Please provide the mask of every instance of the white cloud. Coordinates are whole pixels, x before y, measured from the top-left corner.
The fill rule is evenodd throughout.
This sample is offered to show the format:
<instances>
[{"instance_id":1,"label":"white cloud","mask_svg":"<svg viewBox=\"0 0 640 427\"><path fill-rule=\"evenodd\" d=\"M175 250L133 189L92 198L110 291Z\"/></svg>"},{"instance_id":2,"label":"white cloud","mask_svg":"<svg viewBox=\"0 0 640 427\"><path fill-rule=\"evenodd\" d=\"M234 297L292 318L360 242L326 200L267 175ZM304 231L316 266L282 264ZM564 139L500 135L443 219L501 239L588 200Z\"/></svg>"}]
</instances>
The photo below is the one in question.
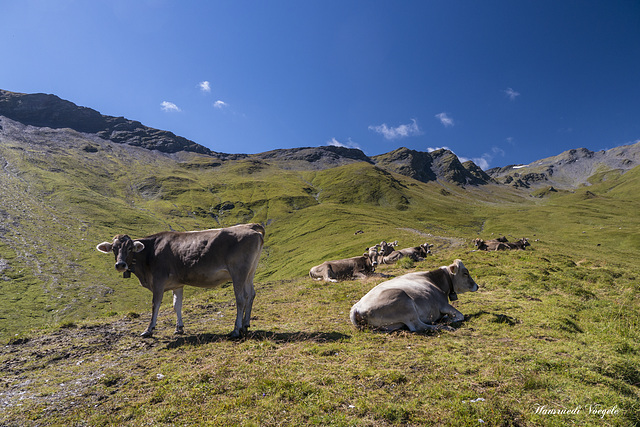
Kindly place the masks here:
<instances>
[{"instance_id":1,"label":"white cloud","mask_svg":"<svg viewBox=\"0 0 640 427\"><path fill-rule=\"evenodd\" d=\"M223 101L219 100L217 100L213 105L215 108L222 109L228 106L228 104Z\"/></svg>"},{"instance_id":2,"label":"white cloud","mask_svg":"<svg viewBox=\"0 0 640 427\"><path fill-rule=\"evenodd\" d=\"M384 136L384 138L390 140L408 137L411 136L421 135L422 133L415 119L412 119L412 123L407 124L403 124L397 127L393 128L388 127L386 123L376 126L369 126L368 129L380 134Z\"/></svg>"},{"instance_id":3,"label":"white cloud","mask_svg":"<svg viewBox=\"0 0 640 427\"><path fill-rule=\"evenodd\" d=\"M427 152L432 152L438 150L443 149L451 151L449 148L449 147L444 146L442 147L429 147L427 148Z\"/></svg>"},{"instance_id":4,"label":"white cloud","mask_svg":"<svg viewBox=\"0 0 640 427\"><path fill-rule=\"evenodd\" d=\"M349 138L346 143L339 142L335 137L328 141L327 140L327 145L332 146L338 147L349 148L361 149L359 145L355 143Z\"/></svg>"},{"instance_id":5,"label":"white cloud","mask_svg":"<svg viewBox=\"0 0 640 427\"><path fill-rule=\"evenodd\" d=\"M211 92L210 82L208 81L203 81L199 83L199 88L200 86L201 91L209 93L210 92Z\"/></svg>"},{"instance_id":6,"label":"white cloud","mask_svg":"<svg viewBox=\"0 0 640 427\"><path fill-rule=\"evenodd\" d=\"M461 163L463 163L470 160L483 170L487 170L490 166L490 163L494 158L497 155L504 157L505 153L501 148L493 146L490 153L485 153L479 157L469 159L464 157L458 157Z\"/></svg>"},{"instance_id":7,"label":"white cloud","mask_svg":"<svg viewBox=\"0 0 640 427\"><path fill-rule=\"evenodd\" d=\"M436 114L435 117L446 127L454 126L454 120L450 117L449 117L447 113L443 112L443 113Z\"/></svg>"},{"instance_id":8,"label":"white cloud","mask_svg":"<svg viewBox=\"0 0 640 427\"><path fill-rule=\"evenodd\" d=\"M161 109L166 112L180 112L181 110L177 105L171 102L165 101L164 100L161 104Z\"/></svg>"},{"instance_id":9,"label":"white cloud","mask_svg":"<svg viewBox=\"0 0 640 427\"><path fill-rule=\"evenodd\" d=\"M513 101L517 98L516 97L520 96L520 94L521 93L517 92L511 88L507 88L507 89L503 91L510 100Z\"/></svg>"},{"instance_id":10,"label":"white cloud","mask_svg":"<svg viewBox=\"0 0 640 427\"><path fill-rule=\"evenodd\" d=\"M470 160L479 167L484 170L488 169L489 167L489 159L488 161L486 157L485 159L486 154L485 153L482 157L476 158L472 158L458 157L461 163L463 163Z\"/></svg>"}]
</instances>

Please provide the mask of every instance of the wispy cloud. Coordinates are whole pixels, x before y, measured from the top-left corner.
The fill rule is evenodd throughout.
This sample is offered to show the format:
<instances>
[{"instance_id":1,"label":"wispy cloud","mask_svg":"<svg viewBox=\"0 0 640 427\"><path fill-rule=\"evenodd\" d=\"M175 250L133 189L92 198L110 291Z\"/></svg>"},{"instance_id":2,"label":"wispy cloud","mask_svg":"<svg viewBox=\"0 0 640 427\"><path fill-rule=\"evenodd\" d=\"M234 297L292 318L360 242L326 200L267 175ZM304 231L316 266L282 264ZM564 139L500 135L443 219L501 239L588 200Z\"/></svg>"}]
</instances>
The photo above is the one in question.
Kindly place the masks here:
<instances>
[{"instance_id":1,"label":"wispy cloud","mask_svg":"<svg viewBox=\"0 0 640 427\"><path fill-rule=\"evenodd\" d=\"M520 96L520 93L516 91L509 87L505 90L503 91L510 100L513 101L519 96Z\"/></svg>"},{"instance_id":2,"label":"wispy cloud","mask_svg":"<svg viewBox=\"0 0 640 427\"><path fill-rule=\"evenodd\" d=\"M200 90L207 93L211 92L210 82L208 81L203 81L199 83Z\"/></svg>"},{"instance_id":3,"label":"wispy cloud","mask_svg":"<svg viewBox=\"0 0 640 427\"><path fill-rule=\"evenodd\" d=\"M473 161L477 166L486 171L490 166L490 164L494 158L498 155L505 157L505 152L501 148L493 146L490 153L484 153L482 156L474 158L467 158L458 156L459 160L463 163L469 160Z\"/></svg>"},{"instance_id":4,"label":"wispy cloud","mask_svg":"<svg viewBox=\"0 0 640 427\"><path fill-rule=\"evenodd\" d=\"M370 125L368 129L380 134L386 139L391 140L403 138L413 136L421 135L422 133L415 119L412 119L412 122L408 124L403 124L396 127L388 127L386 123L376 126Z\"/></svg>"},{"instance_id":5,"label":"wispy cloud","mask_svg":"<svg viewBox=\"0 0 640 427\"><path fill-rule=\"evenodd\" d=\"M226 108L228 105L228 104L221 100L217 100L213 105L215 108L220 109Z\"/></svg>"},{"instance_id":6,"label":"wispy cloud","mask_svg":"<svg viewBox=\"0 0 640 427\"><path fill-rule=\"evenodd\" d=\"M443 149L451 151L449 148L449 147L444 146L442 147L429 147L427 148L427 152L432 152L438 150Z\"/></svg>"},{"instance_id":7,"label":"wispy cloud","mask_svg":"<svg viewBox=\"0 0 640 427\"><path fill-rule=\"evenodd\" d=\"M171 102L167 101L163 101L161 104L161 109L166 112L180 112L181 110L177 105Z\"/></svg>"},{"instance_id":8,"label":"wispy cloud","mask_svg":"<svg viewBox=\"0 0 640 427\"><path fill-rule=\"evenodd\" d=\"M343 143L339 141L334 137L329 141L327 141L327 145L332 146L338 147L349 148L361 149L361 147L356 143L351 140L351 138L348 139L347 142Z\"/></svg>"},{"instance_id":9,"label":"wispy cloud","mask_svg":"<svg viewBox=\"0 0 640 427\"><path fill-rule=\"evenodd\" d=\"M435 116L441 123L443 125L446 127L450 127L455 125L454 121L447 113L443 112L441 113L435 115Z\"/></svg>"}]
</instances>

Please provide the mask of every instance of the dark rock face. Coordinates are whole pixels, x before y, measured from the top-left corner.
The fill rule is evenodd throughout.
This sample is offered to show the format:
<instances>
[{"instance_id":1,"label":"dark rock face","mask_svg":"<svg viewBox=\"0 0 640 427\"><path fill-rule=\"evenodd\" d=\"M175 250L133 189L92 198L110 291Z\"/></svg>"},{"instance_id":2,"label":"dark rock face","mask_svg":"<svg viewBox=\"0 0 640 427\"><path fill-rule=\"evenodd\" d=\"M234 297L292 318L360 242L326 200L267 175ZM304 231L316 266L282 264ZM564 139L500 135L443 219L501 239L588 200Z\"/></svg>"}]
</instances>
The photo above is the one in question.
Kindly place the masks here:
<instances>
[{"instance_id":1,"label":"dark rock face","mask_svg":"<svg viewBox=\"0 0 640 427\"><path fill-rule=\"evenodd\" d=\"M491 182L491 178L487 175L476 165L469 161L463 165L454 153L445 149L436 150L429 153L412 150L403 147L389 153L372 157L379 167L425 182L436 181L440 179L460 185L482 185Z\"/></svg>"},{"instance_id":2,"label":"dark rock face","mask_svg":"<svg viewBox=\"0 0 640 427\"><path fill-rule=\"evenodd\" d=\"M82 107L53 95L45 94L21 94L0 90L0 115L24 124L38 127L61 128L68 128L85 133L92 133L114 142L136 146L168 153L172 153L180 151L188 151L206 154L214 154L211 150L185 138L177 136L171 132L154 129L143 125L139 122L126 119L122 117L105 116L90 108Z\"/></svg>"},{"instance_id":3,"label":"dark rock face","mask_svg":"<svg viewBox=\"0 0 640 427\"><path fill-rule=\"evenodd\" d=\"M310 163L321 162L335 166L353 161L363 161L369 163L373 163L371 159L364 154L361 150L343 147L329 146L323 146L319 147L308 147L274 150L253 155L251 157L263 160L280 161L302 161Z\"/></svg>"}]
</instances>

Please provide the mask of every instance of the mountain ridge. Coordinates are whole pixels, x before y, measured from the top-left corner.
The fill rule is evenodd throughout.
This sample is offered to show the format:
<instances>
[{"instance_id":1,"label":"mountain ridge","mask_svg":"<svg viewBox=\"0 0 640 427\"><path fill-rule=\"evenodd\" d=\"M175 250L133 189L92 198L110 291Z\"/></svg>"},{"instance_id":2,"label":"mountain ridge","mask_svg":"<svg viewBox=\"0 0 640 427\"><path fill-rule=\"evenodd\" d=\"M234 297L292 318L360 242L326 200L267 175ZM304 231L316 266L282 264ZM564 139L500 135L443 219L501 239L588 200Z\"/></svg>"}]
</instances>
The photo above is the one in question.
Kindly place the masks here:
<instances>
[{"instance_id":1,"label":"mountain ridge","mask_svg":"<svg viewBox=\"0 0 640 427\"><path fill-rule=\"evenodd\" d=\"M463 166L455 154L448 150L438 150L432 154L402 148L398 150L410 154L406 158L410 165L402 165L402 156L397 155L399 151L376 156L367 156L362 150L335 146L305 147L272 150L254 154L233 154L216 152L192 141L169 132L148 127L139 122L121 117L106 116L91 108L78 106L71 102L50 94L24 94L0 90L0 115L23 124L38 127L47 127L56 129L69 128L78 132L93 134L99 137L116 143L130 145L172 154L183 151L207 155L223 160L240 160L245 159L270 162L284 169L299 170L321 170L361 161L425 182L441 180L459 185L481 185L490 182L486 174L479 173L480 169L475 165Z\"/></svg>"},{"instance_id":2,"label":"mountain ridge","mask_svg":"<svg viewBox=\"0 0 640 427\"><path fill-rule=\"evenodd\" d=\"M640 141L635 143L616 147L608 150L592 151L585 148L570 149L554 156L538 160L526 165L512 165L490 169L485 172L496 182L522 188L554 187L564 189L572 189L586 185L591 185L595 182L608 179L610 175L621 174L640 165Z\"/></svg>"},{"instance_id":3,"label":"mountain ridge","mask_svg":"<svg viewBox=\"0 0 640 427\"><path fill-rule=\"evenodd\" d=\"M23 94L0 89L0 115L25 125L58 129L68 128L120 144L124 144L170 154L188 152L210 156L220 161L249 160L274 164L285 170L321 170L358 162L366 162L389 172L397 173L425 183L432 182L452 183L462 187L492 184L506 185L521 189L533 190L545 187L571 190L604 179L612 174L623 173L640 164L640 142L595 152L584 148L572 149L551 157L535 161L527 165L513 165L492 168L484 171L470 160L462 163L453 151L445 149L424 152L401 147L387 153L371 156L358 149L334 146L304 147L277 149L255 154L236 154L216 152L195 142L168 131L155 129L144 125L138 121L103 115L94 109L80 106L51 94ZM220 164L216 161L209 164Z\"/></svg>"}]
</instances>

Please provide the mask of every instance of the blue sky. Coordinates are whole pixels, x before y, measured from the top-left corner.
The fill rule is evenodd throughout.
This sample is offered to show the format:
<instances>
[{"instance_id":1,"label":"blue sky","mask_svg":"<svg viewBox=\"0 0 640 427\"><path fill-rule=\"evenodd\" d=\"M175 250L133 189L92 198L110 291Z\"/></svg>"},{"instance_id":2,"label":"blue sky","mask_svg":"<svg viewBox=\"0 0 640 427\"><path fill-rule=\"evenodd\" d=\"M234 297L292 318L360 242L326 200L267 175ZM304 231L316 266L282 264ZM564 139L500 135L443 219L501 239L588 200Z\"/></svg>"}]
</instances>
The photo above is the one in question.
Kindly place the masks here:
<instances>
[{"instance_id":1,"label":"blue sky","mask_svg":"<svg viewBox=\"0 0 640 427\"><path fill-rule=\"evenodd\" d=\"M321 0L288 1L0 0L0 89L26 93L47 92L108 115L127 117L152 127L168 130L222 153L256 153L274 149L334 144L357 148L369 155L386 153L402 146L425 152L443 146L484 168L528 163L572 148L605 149L640 141L640 2L629 0L579 1L449 0L391 1Z\"/></svg>"}]
</instances>

